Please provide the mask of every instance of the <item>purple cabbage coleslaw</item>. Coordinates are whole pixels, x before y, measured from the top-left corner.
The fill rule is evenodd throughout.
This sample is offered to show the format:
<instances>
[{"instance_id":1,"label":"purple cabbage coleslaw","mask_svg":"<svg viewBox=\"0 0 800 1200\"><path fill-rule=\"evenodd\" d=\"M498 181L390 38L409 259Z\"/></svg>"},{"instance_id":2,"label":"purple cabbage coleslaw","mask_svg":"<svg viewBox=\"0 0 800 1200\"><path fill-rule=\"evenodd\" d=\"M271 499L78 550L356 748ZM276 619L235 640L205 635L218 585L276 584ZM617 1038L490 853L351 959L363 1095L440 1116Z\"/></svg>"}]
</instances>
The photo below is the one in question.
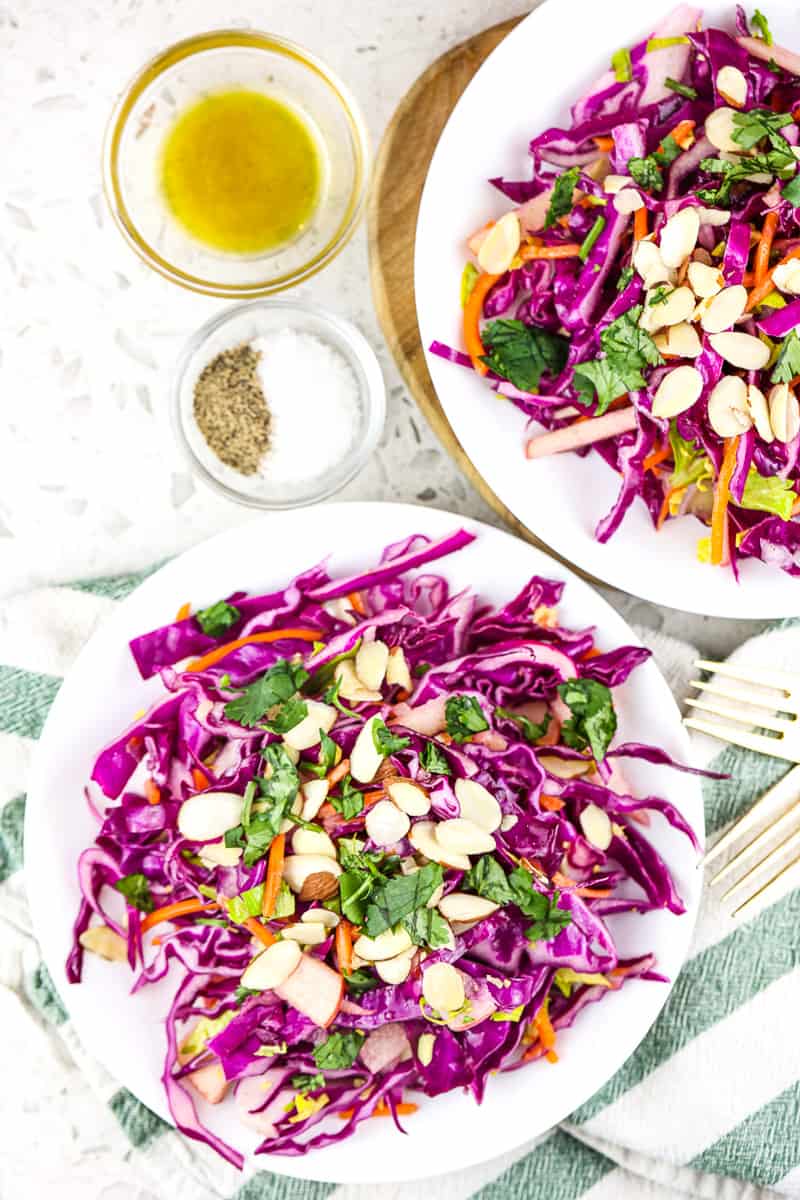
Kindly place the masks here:
<instances>
[{"instance_id":1,"label":"purple cabbage coleslaw","mask_svg":"<svg viewBox=\"0 0 800 1200\"><path fill-rule=\"evenodd\" d=\"M622 958L605 918L654 910L685 911L668 868L646 834L652 819L664 820L697 845L693 830L677 808L657 795L632 795L622 765L627 757L684 769L658 747L618 741L614 694L650 654L638 645L599 650L592 629L572 629L558 623L563 583L536 576L499 609L420 567L467 547L475 535L462 529L434 542L419 534L386 548L375 568L338 580L318 565L269 595L238 593L130 642L141 677L161 676L162 695L97 756L86 795L100 827L78 866L82 897L66 972L72 983L81 981L85 952L129 965L134 993L169 976L173 998L165 1019L164 1089L177 1127L241 1167L244 1156L207 1127L208 1104L231 1103L258 1137L258 1152L297 1155L348 1137L370 1116L411 1117L421 1097L464 1088L480 1102L491 1074L558 1057L558 1038L584 1008L633 980L663 981L652 953Z\"/></svg>"},{"instance_id":2,"label":"purple cabbage coleslaw","mask_svg":"<svg viewBox=\"0 0 800 1200\"><path fill-rule=\"evenodd\" d=\"M525 442L528 459L569 451L599 454L620 477L618 497L594 529L601 544L613 536L636 498L645 503L655 529L682 516L704 525L696 547L699 561L730 567L738 580L741 560L755 558L795 576L800 575L800 412L795 391L800 371L800 56L774 43L767 19L757 9L749 24L740 6L730 32L702 26L702 10L683 4L664 19L646 39L613 55L610 68L572 108L569 128L548 128L530 141L531 178L489 180L514 206L469 237L470 257L461 280L464 350L433 341L429 351L484 376L489 386L540 427Z\"/></svg>"}]
</instances>

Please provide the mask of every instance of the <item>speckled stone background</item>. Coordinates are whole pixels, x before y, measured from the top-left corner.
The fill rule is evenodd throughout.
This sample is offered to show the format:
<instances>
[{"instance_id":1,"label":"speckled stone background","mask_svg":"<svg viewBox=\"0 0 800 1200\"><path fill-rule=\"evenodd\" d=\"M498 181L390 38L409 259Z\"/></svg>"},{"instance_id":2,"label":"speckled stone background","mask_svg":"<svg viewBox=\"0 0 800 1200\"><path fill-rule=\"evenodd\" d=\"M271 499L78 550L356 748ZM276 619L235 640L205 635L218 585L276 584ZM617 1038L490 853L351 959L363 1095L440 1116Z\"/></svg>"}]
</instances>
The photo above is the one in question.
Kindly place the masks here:
<instances>
[{"instance_id":1,"label":"speckled stone background","mask_svg":"<svg viewBox=\"0 0 800 1200\"><path fill-rule=\"evenodd\" d=\"M341 73L361 102L375 147L398 100L420 72L445 49L481 28L519 12L521 0L440 0L434 5L415 0L229 0L224 4L210 0L14 0L0 3L2 165L0 169L0 371L0 594L19 590L34 582L121 571L146 565L248 516L192 480L173 445L167 418L167 398L173 365L187 335L222 306L220 301L185 293L149 271L122 242L104 209L99 168L102 133L115 95L143 61L172 40L221 24L269 28L309 45ZM372 461L342 496L419 501L491 520L492 515L443 452L403 386L378 331L369 291L365 234L362 229L338 261L297 292L355 320L379 352L389 390L389 414L381 444ZM621 610L636 621L687 637L709 654L724 653L757 626L687 617L617 595Z\"/></svg>"}]
</instances>

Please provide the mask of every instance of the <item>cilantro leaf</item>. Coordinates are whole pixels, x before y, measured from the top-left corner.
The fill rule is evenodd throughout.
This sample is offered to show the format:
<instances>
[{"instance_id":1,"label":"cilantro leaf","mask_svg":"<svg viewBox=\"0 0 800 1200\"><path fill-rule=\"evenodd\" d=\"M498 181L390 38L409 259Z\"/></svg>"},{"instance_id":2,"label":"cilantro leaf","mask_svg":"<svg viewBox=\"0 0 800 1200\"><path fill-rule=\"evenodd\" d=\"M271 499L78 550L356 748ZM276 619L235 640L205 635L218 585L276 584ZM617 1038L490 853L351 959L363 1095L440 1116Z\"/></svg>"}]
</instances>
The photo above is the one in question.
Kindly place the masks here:
<instances>
[{"instance_id":1,"label":"cilantro leaf","mask_svg":"<svg viewBox=\"0 0 800 1200\"><path fill-rule=\"evenodd\" d=\"M637 304L608 325L600 335L601 346L609 357L620 356L635 359L638 366L651 365L660 365L663 360L650 334L639 326L638 322L642 312L642 306Z\"/></svg>"},{"instance_id":2,"label":"cilantro leaf","mask_svg":"<svg viewBox=\"0 0 800 1200\"><path fill-rule=\"evenodd\" d=\"M374 720L372 727L373 741L376 749L382 756L386 757L408 747L411 741L410 737L403 737L395 735L382 720Z\"/></svg>"},{"instance_id":3,"label":"cilantro leaf","mask_svg":"<svg viewBox=\"0 0 800 1200\"><path fill-rule=\"evenodd\" d=\"M335 764L338 747L336 743L320 728L320 745L316 764L304 759L300 764L303 770L319 778L325 777Z\"/></svg>"},{"instance_id":4,"label":"cilantro leaf","mask_svg":"<svg viewBox=\"0 0 800 1200\"><path fill-rule=\"evenodd\" d=\"M319 1089L325 1086L324 1076L320 1073L314 1075L300 1073L290 1076L290 1086L302 1094Z\"/></svg>"},{"instance_id":5,"label":"cilantro leaf","mask_svg":"<svg viewBox=\"0 0 800 1200\"><path fill-rule=\"evenodd\" d=\"M205 634L211 637L219 637L230 629L239 619L241 614L238 608L221 599L214 604L196 613L195 618Z\"/></svg>"},{"instance_id":6,"label":"cilantro leaf","mask_svg":"<svg viewBox=\"0 0 800 1200\"><path fill-rule=\"evenodd\" d=\"M781 129L792 124L792 113L775 113L768 109L756 108L746 111L734 111L733 116L733 130L731 136L736 143L747 150L751 149L766 137L774 148L783 151L788 144L786 140L780 133Z\"/></svg>"},{"instance_id":7,"label":"cilantro leaf","mask_svg":"<svg viewBox=\"0 0 800 1200\"><path fill-rule=\"evenodd\" d=\"M629 173L637 185L645 191L659 192L663 186L663 179L661 171L653 155L649 155L645 157L633 157L628 161L627 168Z\"/></svg>"},{"instance_id":8,"label":"cilantro leaf","mask_svg":"<svg viewBox=\"0 0 800 1200\"><path fill-rule=\"evenodd\" d=\"M572 918L570 913L558 907L559 893L554 891L552 898L534 888L533 877L522 867L514 869L508 878L512 894L512 901L520 910L524 916L532 919L532 923L526 931L526 936L530 941L551 940L563 929L571 924Z\"/></svg>"},{"instance_id":9,"label":"cilantro leaf","mask_svg":"<svg viewBox=\"0 0 800 1200\"><path fill-rule=\"evenodd\" d=\"M141 873L135 873L119 878L112 886L125 897L129 905L145 913L153 912L155 905L150 891L148 879Z\"/></svg>"},{"instance_id":10,"label":"cilantro leaf","mask_svg":"<svg viewBox=\"0 0 800 1200\"><path fill-rule=\"evenodd\" d=\"M429 741L424 744L420 752L420 763L423 769L430 774L452 775L452 772L447 759L435 742Z\"/></svg>"},{"instance_id":11,"label":"cilantro leaf","mask_svg":"<svg viewBox=\"0 0 800 1200\"><path fill-rule=\"evenodd\" d=\"M754 36L760 37L768 47L773 44L773 38L767 18L757 8L751 19L751 26L754 31Z\"/></svg>"},{"instance_id":12,"label":"cilantro leaf","mask_svg":"<svg viewBox=\"0 0 800 1200\"><path fill-rule=\"evenodd\" d=\"M349 974L343 972L346 985L349 991L356 995L369 991L381 986L381 981L377 978L368 970L364 968L358 968Z\"/></svg>"},{"instance_id":13,"label":"cilantro leaf","mask_svg":"<svg viewBox=\"0 0 800 1200\"><path fill-rule=\"evenodd\" d=\"M364 809L364 795L354 787L351 776L347 774L340 782L338 795L329 795L328 800L336 810L341 813L346 820L351 820Z\"/></svg>"},{"instance_id":14,"label":"cilantro leaf","mask_svg":"<svg viewBox=\"0 0 800 1200\"><path fill-rule=\"evenodd\" d=\"M525 716L497 706L495 710L495 715L512 722L517 725L526 741L532 744L545 735L552 719L550 713L546 712L543 721L539 723L535 723Z\"/></svg>"},{"instance_id":15,"label":"cilantro leaf","mask_svg":"<svg viewBox=\"0 0 800 1200\"><path fill-rule=\"evenodd\" d=\"M555 181L545 221L545 229L552 227L559 218L570 213L572 208L572 196L577 185L580 173L580 168L575 166L561 173Z\"/></svg>"},{"instance_id":16,"label":"cilantro leaf","mask_svg":"<svg viewBox=\"0 0 800 1200\"><path fill-rule=\"evenodd\" d=\"M308 708L306 702L298 698L293 698L282 705L267 724L269 729L276 734L282 735L294 728L308 715Z\"/></svg>"},{"instance_id":17,"label":"cilantro leaf","mask_svg":"<svg viewBox=\"0 0 800 1200\"><path fill-rule=\"evenodd\" d=\"M590 748L596 761L603 760L616 731L617 721L611 691L606 685L590 679L572 679L558 685L557 690L573 714L571 718L562 724L561 732L564 743L571 748L579 750Z\"/></svg>"},{"instance_id":18,"label":"cilantro leaf","mask_svg":"<svg viewBox=\"0 0 800 1200\"><path fill-rule=\"evenodd\" d=\"M770 377L771 383L789 383L795 375L800 374L800 339L797 329L792 329L782 342L781 347Z\"/></svg>"},{"instance_id":19,"label":"cilantro leaf","mask_svg":"<svg viewBox=\"0 0 800 1200\"><path fill-rule=\"evenodd\" d=\"M790 181L786 183L781 192L782 198L791 204L796 207L800 205L800 174L793 177Z\"/></svg>"},{"instance_id":20,"label":"cilantro leaf","mask_svg":"<svg viewBox=\"0 0 800 1200\"><path fill-rule=\"evenodd\" d=\"M243 864L250 867L266 854L284 819L289 813L299 791L299 774L282 744L270 744L261 751L265 764L265 774L256 781L262 798L267 804L266 810L251 815L238 841L229 841L229 836L237 834L238 830L230 831L225 836L225 845L244 845Z\"/></svg>"},{"instance_id":21,"label":"cilantro leaf","mask_svg":"<svg viewBox=\"0 0 800 1200\"><path fill-rule=\"evenodd\" d=\"M634 268L630 265L622 270L615 289L619 292L624 291L633 277L634 273Z\"/></svg>"},{"instance_id":22,"label":"cilantro leaf","mask_svg":"<svg viewBox=\"0 0 800 1200\"><path fill-rule=\"evenodd\" d=\"M298 690L308 678L308 674L301 666L292 666L287 660L278 660L268 671L248 687L237 697L225 705L224 713L227 718L249 728L255 727L264 717L269 710L293 698Z\"/></svg>"},{"instance_id":23,"label":"cilantro leaf","mask_svg":"<svg viewBox=\"0 0 800 1200\"><path fill-rule=\"evenodd\" d=\"M662 141L659 148L652 156L659 165L671 165L678 156L683 152L683 148L676 141L672 134L668 134Z\"/></svg>"},{"instance_id":24,"label":"cilantro leaf","mask_svg":"<svg viewBox=\"0 0 800 1200\"><path fill-rule=\"evenodd\" d=\"M335 1032L330 1035L312 1051L312 1056L317 1067L323 1070L339 1070L351 1067L355 1061L362 1045L365 1035L357 1030L348 1030L341 1032Z\"/></svg>"},{"instance_id":25,"label":"cilantro leaf","mask_svg":"<svg viewBox=\"0 0 800 1200\"><path fill-rule=\"evenodd\" d=\"M474 696L460 695L455 695L448 698L445 708L447 731L458 744L469 740L477 733L489 729L489 724L478 701Z\"/></svg>"},{"instance_id":26,"label":"cilantro leaf","mask_svg":"<svg viewBox=\"0 0 800 1200\"><path fill-rule=\"evenodd\" d=\"M543 373L547 372L555 376L562 370L566 360L568 345L567 339L513 319L500 319L488 322L481 331L481 339L488 352L481 358L498 376L509 381L521 390L532 392L536 390Z\"/></svg>"},{"instance_id":27,"label":"cilantro leaf","mask_svg":"<svg viewBox=\"0 0 800 1200\"><path fill-rule=\"evenodd\" d=\"M474 860L461 885L475 892L479 895L498 904L504 905L512 902L513 894L502 866L492 855L484 855Z\"/></svg>"},{"instance_id":28,"label":"cilantro leaf","mask_svg":"<svg viewBox=\"0 0 800 1200\"><path fill-rule=\"evenodd\" d=\"M261 994L260 990L256 989L252 989L239 985L235 990L233 999L237 1005L241 1005L246 999L252 996Z\"/></svg>"},{"instance_id":29,"label":"cilantro leaf","mask_svg":"<svg viewBox=\"0 0 800 1200\"><path fill-rule=\"evenodd\" d=\"M589 380L594 386L597 404L596 415L602 415L616 398L632 391L640 390L647 385L641 370L646 366L661 364L663 360L650 334L640 328L638 322L642 312L642 305L635 305L605 328L600 335L600 345L606 357L576 364L573 375Z\"/></svg>"},{"instance_id":30,"label":"cilantro leaf","mask_svg":"<svg viewBox=\"0 0 800 1200\"><path fill-rule=\"evenodd\" d=\"M429 946L432 950L452 944L452 932L447 922L436 909L422 907L403 919L402 924L414 944L418 946Z\"/></svg>"},{"instance_id":31,"label":"cilantro leaf","mask_svg":"<svg viewBox=\"0 0 800 1200\"><path fill-rule=\"evenodd\" d=\"M369 937L375 937L382 932L395 926L418 909L423 908L443 879L443 869L439 864L430 863L409 875L397 875L375 888L366 913L366 931Z\"/></svg>"},{"instance_id":32,"label":"cilantro leaf","mask_svg":"<svg viewBox=\"0 0 800 1200\"><path fill-rule=\"evenodd\" d=\"M688 99L696 100L698 96L698 92L695 88L675 80L670 77L666 77L664 81L664 86L684 97Z\"/></svg>"}]
</instances>

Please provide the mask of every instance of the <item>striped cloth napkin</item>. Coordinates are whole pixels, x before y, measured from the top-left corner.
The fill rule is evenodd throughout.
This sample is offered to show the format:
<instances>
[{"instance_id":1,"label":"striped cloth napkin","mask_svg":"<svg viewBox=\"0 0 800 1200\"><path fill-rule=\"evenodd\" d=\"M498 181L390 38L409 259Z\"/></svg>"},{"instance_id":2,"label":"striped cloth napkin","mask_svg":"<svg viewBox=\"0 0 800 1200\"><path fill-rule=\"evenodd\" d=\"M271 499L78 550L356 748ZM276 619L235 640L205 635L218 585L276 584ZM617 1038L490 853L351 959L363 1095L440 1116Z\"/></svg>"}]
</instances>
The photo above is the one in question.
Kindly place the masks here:
<instances>
[{"instance_id":1,"label":"striped cloth napkin","mask_svg":"<svg viewBox=\"0 0 800 1200\"><path fill-rule=\"evenodd\" d=\"M667 1200L687 1196L742 1200L779 1195L800 1197L800 1038L796 1035L800 990L800 893L789 894L737 926L706 897L690 956L662 1014L637 1051L602 1090L537 1143L458 1174L379 1189L384 1200L462 1200L476 1196L483 1200ZM26 780L35 743L62 677L94 627L142 579L140 575L35 591L0 603L0 1026L5 1060L0 1115L4 1146L15 1149L0 1156L0 1194L7 1200L28 1200L56 1187L60 1200L320 1200L336 1192L336 1200L368 1200L378 1189L300 1182L262 1171L246 1180L205 1148L182 1138L103 1071L83 1050L38 953L27 910L23 876L23 824ZM708 832L712 838L785 772L786 765L701 739L695 743L697 760L733 775L730 783L705 782ZM784 626L751 641L735 657L800 670L800 634ZM643 630L676 695L684 694L693 649ZM539 1097L546 1104L546 1072L542 1069Z\"/></svg>"}]
</instances>

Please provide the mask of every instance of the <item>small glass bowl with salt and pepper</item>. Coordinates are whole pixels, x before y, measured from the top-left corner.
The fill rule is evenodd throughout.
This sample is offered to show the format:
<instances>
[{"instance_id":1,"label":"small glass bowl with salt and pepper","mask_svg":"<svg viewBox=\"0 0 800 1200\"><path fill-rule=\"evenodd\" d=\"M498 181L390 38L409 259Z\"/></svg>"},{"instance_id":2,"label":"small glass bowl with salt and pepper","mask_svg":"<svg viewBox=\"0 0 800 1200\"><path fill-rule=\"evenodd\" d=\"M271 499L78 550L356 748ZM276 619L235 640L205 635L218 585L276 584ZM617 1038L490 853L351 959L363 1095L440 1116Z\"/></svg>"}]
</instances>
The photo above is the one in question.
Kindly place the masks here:
<instances>
[{"instance_id":1,"label":"small glass bowl with salt and pepper","mask_svg":"<svg viewBox=\"0 0 800 1200\"><path fill-rule=\"evenodd\" d=\"M289 508L320 501L342 488L364 465L377 445L385 418L385 385L374 351L354 325L311 304L279 300L243 303L209 321L191 338L178 364L172 396L172 419L178 442L195 473L224 496L254 507L273 509Z\"/></svg>"}]
</instances>

